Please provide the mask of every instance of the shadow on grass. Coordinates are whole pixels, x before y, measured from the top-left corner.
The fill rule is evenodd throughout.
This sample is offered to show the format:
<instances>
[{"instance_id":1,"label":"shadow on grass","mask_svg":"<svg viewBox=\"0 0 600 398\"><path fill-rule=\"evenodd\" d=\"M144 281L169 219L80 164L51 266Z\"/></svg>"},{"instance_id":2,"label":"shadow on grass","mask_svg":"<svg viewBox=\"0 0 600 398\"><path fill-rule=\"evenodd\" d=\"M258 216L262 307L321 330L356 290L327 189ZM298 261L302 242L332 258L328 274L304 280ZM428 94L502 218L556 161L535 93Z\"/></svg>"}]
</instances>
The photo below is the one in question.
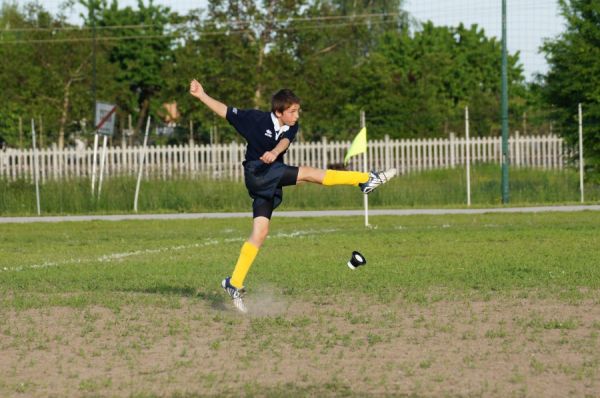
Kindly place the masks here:
<instances>
[{"instance_id":1,"label":"shadow on grass","mask_svg":"<svg viewBox=\"0 0 600 398\"><path fill-rule=\"evenodd\" d=\"M254 397L279 398L283 397L287 398L322 397L370 397L374 395L362 393L353 392L351 387L335 379L320 385L309 385L303 386L292 383L278 384L274 386L266 386L255 383L246 384L242 390L232 391L226 387L220 392L214 395L210 394L189 392L182 393L178 392L173 393L167 397L174 398L215 398L238 397L242 396L247 398ZM140 393L131 395L132 398L152 398L165 397L165 395L159 395ZM417 397L414 395L407 395L401 394L393 396L404 397Z\"/></svg>"},{"instance_id":2,"label":"shadow on grass","mask_svg":"<svg viewBox=\"0 0 600 398\"><path fill-rule=\"evenodd\" d=\"M212 309L222 311L227 310L226 301L227 296L225 296L223 292L208 291L200 290L196 288L185 286L173 286L164 284L140 290L136 289L128 289L127 291L132 292L134 291L149 294L157 294L167 296L176 296L192 298L197 298L208 303Z\"/></svg>"}]
</instances>

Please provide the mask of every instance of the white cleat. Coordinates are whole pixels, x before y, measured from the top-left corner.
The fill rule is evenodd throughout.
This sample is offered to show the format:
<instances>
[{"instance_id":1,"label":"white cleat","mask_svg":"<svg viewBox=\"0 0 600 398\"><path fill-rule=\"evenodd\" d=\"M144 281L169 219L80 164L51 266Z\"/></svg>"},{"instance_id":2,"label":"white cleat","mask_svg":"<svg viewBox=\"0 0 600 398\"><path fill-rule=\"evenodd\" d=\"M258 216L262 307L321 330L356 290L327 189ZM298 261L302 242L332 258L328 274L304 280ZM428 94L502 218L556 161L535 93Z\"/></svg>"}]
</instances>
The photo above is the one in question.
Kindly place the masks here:
<instances>
[{"instance_id":1,"label":"white cleat","mask_svg":"<svg viewBox=\"0 0 600 398\"><path fill-rule=\"evenodd\" d=\"M392 178L396 176L397 172L396 168L392 168L385 171L375 172L377 171L372 171L369 173L369 177L368 181L358 185L363 193L368 194L381 185L385 184Z\"/></svg>"},{"instance_id":2,"label":"white cleat","mask_svg":"<svg viewBox=\"0 0 600 398\"><path fill-rule=\"evenodd\" d=\"M248 312L246 307L242 299L242 290L244 289L239 289L231 285L229 276L222 281L221 285L223 289L227 292L232 299L232 303L237 310L244 314Z\"/></svg>"}]
</instances>

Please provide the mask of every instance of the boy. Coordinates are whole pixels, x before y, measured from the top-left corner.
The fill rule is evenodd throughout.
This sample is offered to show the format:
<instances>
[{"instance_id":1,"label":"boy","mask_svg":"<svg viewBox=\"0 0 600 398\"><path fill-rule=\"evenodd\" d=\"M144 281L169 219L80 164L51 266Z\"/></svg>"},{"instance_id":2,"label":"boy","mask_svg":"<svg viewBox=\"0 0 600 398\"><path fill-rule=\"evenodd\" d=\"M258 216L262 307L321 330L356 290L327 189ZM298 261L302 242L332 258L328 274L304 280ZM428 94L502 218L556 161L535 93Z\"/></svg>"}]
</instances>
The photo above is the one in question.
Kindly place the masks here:
<instances>
[{"instance_id":1,"label":"boy","mask_svg":"<svg viewBox=\"0 0 600 398\"><path fill-rule=\"evenodd\" d=\"M222 280L222 288L231 296L234 306L243 313L248 312L242 300L243 283L251 265L268 234L270 221L273 210L279 206L282 200L282 187L304 182L309 182L325 185L350 185L359 186L363 193L368 194L380 185L385 183L396 174L396 170L392 169L382 172L363 173L350 171L324 170L304 166L296 167L284 164L283 159L285 152L295 137L299 127L298 123L300 108L300 100L291 90L283 89L273 95L271 113L257 110L243 110L227 106L207 95L198 80L192 80L190 87L190 94L197 98L219 116L225 118L247 141L246 155L243 163L245 183L253 202L253 227L249 238L243 245L232 275Z\"/></svg>"}]
</instances>

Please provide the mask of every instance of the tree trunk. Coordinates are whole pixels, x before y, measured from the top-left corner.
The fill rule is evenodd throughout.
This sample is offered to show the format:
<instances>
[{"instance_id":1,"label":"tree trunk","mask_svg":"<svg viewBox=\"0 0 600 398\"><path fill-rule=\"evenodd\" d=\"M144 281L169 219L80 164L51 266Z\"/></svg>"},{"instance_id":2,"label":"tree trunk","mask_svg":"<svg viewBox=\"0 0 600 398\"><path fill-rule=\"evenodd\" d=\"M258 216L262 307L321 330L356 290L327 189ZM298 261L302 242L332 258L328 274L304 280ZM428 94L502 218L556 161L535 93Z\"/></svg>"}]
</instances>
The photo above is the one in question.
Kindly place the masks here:
<instances>
[{"instance_id":1,"label":"tree trunk","mask_svg":"<svg viewBox=\"0 0 600 398\"><path fill-rule=\"evenodd\" d=\"M61 151L64 147L64 141L65 127L68 115L68 111L70 100L70 88L73 82L73 78L70 78L65 86L64 92L63 105L61 117L60 121L58 143L58 147Z\"/></svg>"},{"instance_id":2,"label":"tree trunk","mask_svg":"<svg viewBox=\"0 0 600 398\"><path fill-rule=\"evenodd\" d=\"M263 86L261 82L262 80L263 68L265 53L267 47L270 41L270 31L274 28L273 19L273 0L270 0L267 9L267 13L265 17L265 23L263 33L262 31L258 40L259 51L256 71L257 81L254 98L254 107L258 109L263 105L262 102Z\"/></svg>"},{"instance_id":3,"label":"tree trunk","mask_svg":"<svg viewBox=\"0 0 600 398\"><path fill-rule=\"evenodd\" d=\"M136 126L135 134L137 135L142 129L144 125L146 117L147 112L148 114L149 105L149 101L148 97L143 99L138 119Z\"/></svg>"},{"instance_id":4,"label":"tree trunk","mask_svg":"<svg viewBox=\"0 0 600 398\"><path fill-rule=\"evenodd\" d=\"M262 84L260 83L261 79L264 56L265 45L261 43L260 47L258 60L257 67L257 80L258 80L255 92L254 99L254 105L255 109L259 109L261 107L262 89Z\"/></svg>"},{"instance_id":5,"label":"tree trunk","mask_svg":"<svg viewBox=\"0 0 600 398\"><path fill-rule=\"evenodd\" d=\"M22 119L23 118L19 117L19 149L21 149L21 151L24 147L24 138L22 122Z\"/></svg>"},{"instance_id":6,"label":"tree trunk","mask_svg":"<svg viewBox=\"0 0 600 398\"><path fill-rule=\"evenodd\" d=\"M64 149L64 140L65 128L67 121L68 117L68 113L70 101L70 89L72 84L77 81L83 79L79 76L88 59L86 59L81 63L75 71L69 78L65 85L63 101L63 107L60 121L58 143L58 147L60 150Z\"/></svg>"}]
</instances>

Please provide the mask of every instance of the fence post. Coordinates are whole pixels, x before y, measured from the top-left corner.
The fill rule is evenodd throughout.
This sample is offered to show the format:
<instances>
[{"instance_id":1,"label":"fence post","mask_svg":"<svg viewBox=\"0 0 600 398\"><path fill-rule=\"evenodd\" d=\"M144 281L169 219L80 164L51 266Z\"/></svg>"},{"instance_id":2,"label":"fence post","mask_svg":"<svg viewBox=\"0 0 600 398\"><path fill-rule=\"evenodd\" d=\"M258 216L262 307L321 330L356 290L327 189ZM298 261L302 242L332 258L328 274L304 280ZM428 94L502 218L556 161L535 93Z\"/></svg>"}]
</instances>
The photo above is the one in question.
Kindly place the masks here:
<instances>
[{"instance_id":1,"label":"fence post","mask_svg":"<svg viewBox=\"0 0 600 398\"><path fill-rule=\"evenodd\" d=\"M385 170L389 170L391 167L391 162L390 143L390 139L389 135L386 134L384 137L384 146L385 144L384 151L384 158Z\"/></svg>"},{"instance_id":2,"label":"fence post","mask_svg":"<svg viewBox=\"0 0 600 398\"><path fill-rule=\"evenodd\" d=\"M406 140L402 138L399 142L399 146L400 166L401 174L406 174L406 158L405 154L406 146Z\"/></svg>"},{"instance_id":3,"label":"fence post","mask_svg":"<svg viewBox=\"0 0 600 398\"><path fill-rule=\"evenodd\" d=\"M564 159L563 146L563 139L557 136L553 136L556 142L555 143L556 152L555 157L556 155L557 169L562 170L564 165L563 164Z\"/></svg>"},{"instance_id":4,"label":"fence post","mask_svg":"<svg viewBox=\"0 0 600 398\"><path fill-rule=\"evenodd\" d=\"M579 136L579 160L580 182L580 187L581 203L584 203L584 167L583 144L583 126L582 105L583 104L579 103L578 108L579 130L578 128Z\"/></svg>"},{"instance_id":5,"label":"fence post","mask_svg":"<svg viewBox=\"0 0 600 398\"><path fill-rule=\"evenodd\" d=\"M455 133L451 132L450 131L449 138L449 142L450 162L450 166L451 168L455 168L456 162L456 140Z\"/></svg>"},{"instance_id":6,"label":"fence post","mask_svg":"<svg viewBox=\"0 0 600 398\"><path fill-rule=\"evenodd\" d=\"M230 146L229 163L230 161L229 174L229 178L234 178L235 168L237 164L236 153L236 146L237 144L235 140L232 140Z\"/></svg>"},{"instance_id":7,"label":"fence post","mask_svg":"<svg viewBox=\"0 0 600 398\"><path fill-rule=\"evenodd\" d=\"M515 133L514 143L515 145L515 152L514 150L515 156L515 162L517 167L520 167L521 163L521 157L520 138L520 134L518 130L516 130Z\"/></svg>"},{"instance_id":8,"label":"fence post","mask_svg":"<svg viewBox=\"0 0 600 398\"><path fill-rule=\"evenodd\" d=\"M327 169L328 160L327 147L327 138L324 136L323 135L321 145L322 143L322 169Z\"/></svg>"},{"instance_id":9,"label":"fence post","mask_svg":"<svg viewBox=\"0 0 600 398\"><path fill-rule=\"evenodd\" d=\"M23 130L22 119L23 118L19 117L19 146L20 152L18 160L18 162L20 169L21 170L17 169L17 175L24 174L25 161L24 150L23 152L24 146L24 135Z\"/></svg>"}]
</instances>

